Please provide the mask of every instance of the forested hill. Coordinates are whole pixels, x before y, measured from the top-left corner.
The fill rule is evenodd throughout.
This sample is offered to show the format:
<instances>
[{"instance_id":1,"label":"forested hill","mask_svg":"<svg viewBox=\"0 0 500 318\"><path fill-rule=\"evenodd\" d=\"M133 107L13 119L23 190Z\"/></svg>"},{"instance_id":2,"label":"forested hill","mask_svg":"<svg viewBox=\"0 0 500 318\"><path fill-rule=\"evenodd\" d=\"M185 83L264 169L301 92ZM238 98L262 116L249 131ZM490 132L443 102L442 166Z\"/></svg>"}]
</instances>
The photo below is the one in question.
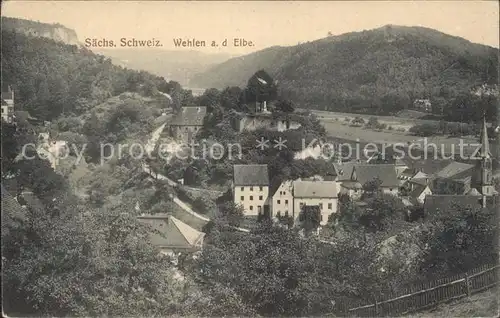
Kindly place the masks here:
<instances>
[{"instance_id":1,"label":"forested hill","mask_svg":"<svg viewBox=\"0 0 500 318\"><path fill-rule=\"evenodd\" d=\"M6 17L2 17L1 22L2 30L6 30L15 31L30 36L45 37L57 41L72 45L78 45L79 43L78 37L75 31L60 24L48 24L29 20Z\"/></svg>"},{"instance_id":2,"label":"forested hill","mask_svg":"<svg viewBox=\"0 0 500 318\"><path fill-rule=\"evenodd\" d=\"M273 47L244 56L232 59L194 77L192 83L200 87L212 87L219 88L236 85L244 85L248 77L259 69L264 69L279 82L283 89L293 91L294 99L301 107L339 111L381 113L393 113L412 104L413 99L430 98L434 105L446 107L446 101L485 83L498 83L498 49L474 43L427 28L394 26L390 25L377 29L334 36L290 47Z\"/></svg>"},{"instance_id":3,"label":"forested hill","mask_svg":"<svg viewBox=\"0 0 500 318\"><path fill-rule=\"evenodd\" d=\"M144 95L153 95L157 90L167 93L183 90L177 82L167 82L162 78L143 71L133 71L113 64L109 58L95 54L81 46L69 45L48 38L28 35L10 30L2 30L2 91L9 85L14 89L16 99L15 104L16 110L24 110L29 111L31 115L44 120L52 120L63 113L77 115L86 112L110 97L115 96L127 91L132 92L138 92Z\"/></svg>"}]
</instances>

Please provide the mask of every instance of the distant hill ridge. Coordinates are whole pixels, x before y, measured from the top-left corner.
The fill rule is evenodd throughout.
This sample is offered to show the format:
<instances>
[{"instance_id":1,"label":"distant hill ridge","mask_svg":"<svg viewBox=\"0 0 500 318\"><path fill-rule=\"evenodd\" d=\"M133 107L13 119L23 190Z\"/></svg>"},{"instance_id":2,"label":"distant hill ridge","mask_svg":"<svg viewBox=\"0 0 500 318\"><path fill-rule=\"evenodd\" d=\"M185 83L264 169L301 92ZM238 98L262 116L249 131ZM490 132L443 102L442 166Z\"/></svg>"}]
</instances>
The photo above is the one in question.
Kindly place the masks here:
<instances>
[{"instance_id":1,"label":"distant hill ridge","mask_svg":"<svg viewBox=\"0 0 500 318\"><path fill-rule=\"evenodd\" d=\"M51 24L28 20L8 17L2 17L1 20L2 30L15 31L29 36L42 37L49 38L56 41L71 45L80 45L76 31L57 23Z\"/></svg>"},{"instance_id":2,"label":"distant hill ridge","mask_svg":"<svg viewBox=\"0 0 500 318\"><path fill-rule=\"evenodd\" d=\"M280 87L292 94L294 99L301 107L327 110L387 113L389 109L382 109L387 102L384 98L409 106L416 98L450 99L462 92L469 92L471 88L486 84L498 83L498 49L484 45L478 44L428 28L388 25L377 29L348 33L288 47L275 46L243 56L231 59L193 77L191 84L200 87L209 87L222 88L228 86L244 86L248 78L259 69L263 69L280 82ZM395 113L402 109L394 109Z\"/></svg>"}]
</instances>

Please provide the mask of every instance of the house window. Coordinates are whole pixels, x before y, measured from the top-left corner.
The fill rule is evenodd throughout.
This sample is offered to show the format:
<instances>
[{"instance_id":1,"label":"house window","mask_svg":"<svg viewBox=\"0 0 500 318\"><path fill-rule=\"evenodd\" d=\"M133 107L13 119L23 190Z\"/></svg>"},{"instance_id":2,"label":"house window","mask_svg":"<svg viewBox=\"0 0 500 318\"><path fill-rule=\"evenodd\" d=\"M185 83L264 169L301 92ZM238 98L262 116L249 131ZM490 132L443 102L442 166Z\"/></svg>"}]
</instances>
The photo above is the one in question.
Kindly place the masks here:
<instances>
[{"instance_id":1,"label":"house window","mask_svg":"<svg viewBox=\"0 0 500 318\"><path fill-rule=\"evenodd\" d=\"M258 213L261 214L262 212L262 206L258 206Z\"/></svg>"},{"instance_id":2,"label":"house window","mask_svg":"<svg viewBox=\"0 0 500 318\"><path fill-rule=\"evenodd\" d=\"M263 191L263 187L261 185L259 188L260 191Z\"/></svg>"},{"instance_id":3,"label":"house window","mask_svg":"<svg viewBox=\"0 0 500 318\"><path fill-rule=\"evenodd\" d=\"M250 191L253 191L253 187L250 187Z\"/></svg>"},{"instance_id":4,"label":"house window","mask_svg":"<svg viewBox=\"0 0 500 318\"><path fill-rule=\"evenodd\" d=\"M394 190L392 188L388 188L390 189L388 190L392 192Z\"/></svg>"},{"instance_id":5,"label":"house window","mask_svg":"<svg viewBox=\"0 0 500 318\"><path fill-rule=\"evenodd\" d=\"M323 204L321 203L319 203L319 208L322 209L323 209Z\"/></svg>"},{"instance_id":6,"label":"house window","mask_svg":"<svg viewBox=\"0 0 500 318\"><path fill-rule=\"evenodd\" d=\"M285 200L285 204L287 205L288 204L288 200Z\"/></svg>"},{"instance_id":7,"label":"house window","mask_svg":"<svg viewBox=\"0 0 500 318\"><path fill-rule=\"evenodd\" d=\"M241 196L240 199L242 201L244 201L244 196Z\"/></svg>"},{"instance_id":8,"label":"house window","mask_svg":"<svg viewBox=\"0 0 500 318\"><path fill-rule=\"evenodd\" d=\"M304 202L301 202L300 205L301 209L305 204Z\"/></svg>"},{"instance_id":9,"label":"house window","mask_svg":"<svg viewBox=\"0 0 500 318\"><path fill-rule=\"evenodd\" d=\"M253 196L250 196L250 200L252 201L253 200Z\"/></svg>"},{"instance_id":10,"label":"house window","mask_svg":"<svg viewBox=\"0 0 500 318\"><path fill-rule=\"evenodd\" d=\"M332 203L328 203L328 209L332 209Z\"/></svg>"},{"instance_id":11,"label":"house window","mask_svg":"<svg viewBox=\"0 0 500 318\"><path fill-rule=\"evenodd\" d=\"M253 206L250 206L249 208L252 212L253 210Z\"/></svg>"},{"instance_id":12,"label":"house window","mask_svg":"<svg viewBox=\"0 0 500 318\"><path fill-rule=\"evenodd\" d=\"M280 204L280 200L277 200L277 204Z\"/></svg>"},{"instance_id":13,"label":"house window","mask_svg":"<svg viewBox=\"0 0 500 318\"><path fill-rule=\"evenodd\" d=\"M259 200L263 200L263 196L259 196Z\"/></svg>"},{"instance_id":14,"label":"house window","mask_svg":"<svg viewBox=\"0 0 500 318\"><path fill-rule=\"evenodd\" d=\"M244 187L241 187L241 191L244 191Z\"/></svg>"},{"instance_id":15,"label":"house window","mask_svg":"<svg viewBox=\"0 0 500 318\"><path fill-rule=\"evenodd\" d=\"M285 212L285 217L288 217L289 215L289 213L287 209Z\"/></svg>"},{"instance_id":16,"label":"house window","mask_svg":"<svg viewBox=\"0 0 500 318\"><path fill-rule=\"evenodd\" d=\"M188 127L185 127L185 131L187 132L188 131Z\"/></svg>"}]
</instances>

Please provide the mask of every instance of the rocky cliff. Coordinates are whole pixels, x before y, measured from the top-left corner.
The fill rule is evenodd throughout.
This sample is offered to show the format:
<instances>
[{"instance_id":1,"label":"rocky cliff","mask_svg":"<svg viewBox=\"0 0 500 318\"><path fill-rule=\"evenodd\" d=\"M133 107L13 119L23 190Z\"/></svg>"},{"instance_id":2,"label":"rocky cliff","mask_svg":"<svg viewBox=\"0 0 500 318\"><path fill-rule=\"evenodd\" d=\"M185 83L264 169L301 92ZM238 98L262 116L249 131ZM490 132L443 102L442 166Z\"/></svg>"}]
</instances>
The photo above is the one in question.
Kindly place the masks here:
<instances>
[{"instance_id":1,"label":"rocky cliff","mask_svg":"<svg viewBox=\"0 0 500 318\"><path fill-rule=\"evenodd\" d=\"M75 31L60 24L50 24L27 20L7 17L2 17L1 22L2 28L3 30L14 31L30 36L50 38L55 41L61 42L72 45L79 45L78 37Z\"/></svg>"}]
</instances>

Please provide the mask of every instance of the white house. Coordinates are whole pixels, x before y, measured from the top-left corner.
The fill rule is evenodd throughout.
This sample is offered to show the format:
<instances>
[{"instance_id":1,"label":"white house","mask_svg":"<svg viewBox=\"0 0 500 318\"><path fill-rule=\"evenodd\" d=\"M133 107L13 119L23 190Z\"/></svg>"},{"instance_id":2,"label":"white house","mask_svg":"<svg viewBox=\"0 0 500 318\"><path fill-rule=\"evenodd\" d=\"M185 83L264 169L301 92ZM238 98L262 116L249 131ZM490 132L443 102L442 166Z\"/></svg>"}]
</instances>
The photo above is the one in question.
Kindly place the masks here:
<instances>
[{"instance_id":1,"label":"white house","mask_svg":"<svg viewBox=\"0 0 500 318\"><path fill-rule=\"evenodd\" d=\"M282 183L279 187L274 194L272 198L272 211L273 217L284 216L293 216L293 180L287 180Z\"/></svg>"},{"instance_id":2,"label":"white house","mask_svg":"<svg viewBox=\"0 0 500 318\"><path fill-rule=\"evenodd\" d=\"M14 114L14 90L13 92L10 86L9 87L7 92L2 92L1 95L1 110L2 120L3 120L8 123L12 123Z\"/></svg>"},{"instance_id":3,"label":"white house","mask_svg":"<svg viewBox=\"0 0 500 318\"><path fill-rule=\"evenodd\" d=\"M268 209L269 183L268 169L267 165L253 164L255 165L233 165L233 188L234 202L243 206L244 214L256 216L265 213L265 209Z\"/></svg>"},{"instance_id":4,"label":"white house","mask_svg":"<svg viewBox=\"0 0 500 318\"><path fill-rule=\"evenodd\" d=\"M338 196L337 183L334 181L308 181L298 180L294 182L293 190L294 202L294 220L296 221L299 216L303 206L319 206L321 213L321 220L320 225L326 225L327 222L330 215L337 212L337 206Z\"/></svg>"}]
</instances>

